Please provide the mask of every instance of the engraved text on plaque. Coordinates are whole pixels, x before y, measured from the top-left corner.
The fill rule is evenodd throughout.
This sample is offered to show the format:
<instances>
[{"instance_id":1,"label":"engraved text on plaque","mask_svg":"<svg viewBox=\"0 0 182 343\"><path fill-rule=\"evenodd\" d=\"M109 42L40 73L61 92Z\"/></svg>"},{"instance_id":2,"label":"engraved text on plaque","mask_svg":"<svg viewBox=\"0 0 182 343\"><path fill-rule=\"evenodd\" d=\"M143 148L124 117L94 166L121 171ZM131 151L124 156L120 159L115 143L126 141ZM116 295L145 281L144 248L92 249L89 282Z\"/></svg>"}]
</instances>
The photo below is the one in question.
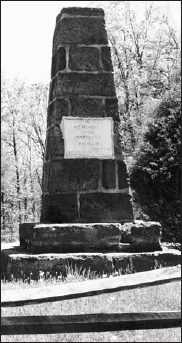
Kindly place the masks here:
<instances>
[{"instance_id":1,"label":"engraved text on plaque","mask_svg":"<svg viewBox=\"0 0 182 343\"><path fill-rule=\"evenodd\" d=\"M61 128L63 132L64 142L64 158L90 158L109 159L113 159L114 157L113 129L113 120L111 117L103 118L93 118L71 117L63 117L61 125Z\"/></svg>"}]
</instances>

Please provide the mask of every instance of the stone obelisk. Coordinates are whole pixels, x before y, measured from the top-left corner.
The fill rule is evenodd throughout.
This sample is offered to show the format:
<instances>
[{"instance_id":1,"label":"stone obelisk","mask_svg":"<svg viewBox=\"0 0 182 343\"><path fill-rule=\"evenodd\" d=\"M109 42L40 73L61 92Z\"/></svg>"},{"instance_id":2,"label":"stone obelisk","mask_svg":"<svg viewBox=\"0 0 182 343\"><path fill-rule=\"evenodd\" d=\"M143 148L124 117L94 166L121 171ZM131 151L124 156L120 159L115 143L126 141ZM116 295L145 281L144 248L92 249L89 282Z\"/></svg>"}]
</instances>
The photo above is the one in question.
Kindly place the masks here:
<instances>
[{"instance_id":1,"label":"stone obelisk","mask_svg":"<svg viewBox=\"0 0 182 343\"><path fill-rule=\"evenodd\" d=\"M43 185L41 223L26 223L20 225L20 243L36 252L61 252L88 251L96 249L113 249L119 246L121 235L121 224L133 221L133 213L126 169L120 144L118 104L115 88L110 48L108 43L103 10L94 8L64 8L57 17L53 41L51 77L47 118L46 150L43 168Z\"/></svg>"},{"instance_id":2,"label":"stone obelisk","mask_svg":"<svg viewBox=\"0 0 182 343\"><path fill-rule=\"evenodd\" d=\"M56 18L56 25L53 40L53 48L50 89L47 120L46 152L43 169L43 188L41 222L58 223L72 223L115 222L120 223L132 221L133 215L126 169L121 148L118 127L119 123L118 104L114 82L110 48L108 43L103 10L94 8L64 8ZM64 133L64 128L68 131Z\"/></svg>"},{"instance_id":3,"label":"stone obelisk","mask_svg":"<svg viewBox=\"0 0 182 343\"><path fill-rule=\"evenodd\" d=\"M19 225L20 247L2 251L2 257L3 275L9 280L13 275L19 278L25 277L39 278L39 272L51 273L51 275L63 274L66 266L75 266L81 270L89 270L99 273L110 273L128 270L128 263L131 264L129 270L140 271L148 270L156 267L156 261L160 264L170 260L171 265L171 251L167 260L158 253L148 255L140 253L144 251L160 250L161 229L160 222L134 222L126 168L120 144L118 105L114 82L111 55L105 27L104 14L103 9L87 8L64 8L57 17L53 43L53 49L50 90L47 119L47 128L46 151L43 168L43 187L41 223L23 223ZM179 264L180 255L175 253L174 263ZM130 245L129 250L124 255L125 243ZM127 254L131 249L139 252Z\"/></svg>"}]
</instances>

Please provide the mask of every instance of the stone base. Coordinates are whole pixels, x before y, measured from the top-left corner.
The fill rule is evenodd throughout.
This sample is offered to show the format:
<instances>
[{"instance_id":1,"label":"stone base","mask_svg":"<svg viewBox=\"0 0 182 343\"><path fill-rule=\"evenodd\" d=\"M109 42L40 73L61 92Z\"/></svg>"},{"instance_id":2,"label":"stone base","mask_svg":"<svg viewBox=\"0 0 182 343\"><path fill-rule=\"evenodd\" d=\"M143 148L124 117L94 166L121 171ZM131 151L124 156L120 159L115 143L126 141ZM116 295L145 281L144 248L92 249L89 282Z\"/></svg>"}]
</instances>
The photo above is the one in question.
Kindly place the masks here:
<instances>
[{"instance_id":1,"label":"stone base","mask_svg":"<svg viewBox=\"0 0 182 343\"><path fill-rule=\"evenodd\" d=\"M130 243L132 251L138 251L142 252L160 250L160 243L162 232L160 223L156 222L146 222L140 221L136 222L122 224L118 223L85 223L55 224L33 223L26 223L20 224L19 230L20 242L20 246L25 248L34 253L57 253L82 252L110 250L117 250L119 246L119 243Z\"/></svg>"},{"instance_id":2,"label":"stone base","mask_svg":"<svg viewBox=\"0 0 182 343\"><path fill-rule=\"evenodd\" d=\"M129 243L138 251L152 251L157 250L160 248L160 244L162 236L162 228L160 223L159 222L149 221L141 221L137 220L134 222L126 223L121 226L121 238L120 242L123 243Z\"/></svg>"},{"instance_id":3,"label":"stone base","mask_svg":"<svg viewBox=\"0 0 182 343\"><path fill-rule=\"evenodd\" d=\"M120 245L117 252L110 251L110 252L67 253L64 254L60 253L33 254L20 247L19 243L15 246L8 244L2 244L1 263L2 278L9 280L14 279L30 279L38 280L42 274L44 278L51 277L66 276L69 272L77 270L78 273L99 274L112 274L117 272L121 274L125 274L151 270L154 269L181 264L181 254L179 250L170 248L163 246L161 251L143 253L131 252L131 245Z\"/></svg>"},{"instance_id":4,"label":"stone base","mask_svg":"<svg viewBox=\"0 0 182 343\"><path fill-rule=\"evenodd\" d=\"M119 245L121 228L121 224L117 223L106 223L80 224L46 224L24 223L20 224L20 228L19 232L20 238L20 245L26 248L30 251L35 253L39 253L60 252L72 252L95 251L106 249L116 249Z\"/></svg>"}]
</instances>

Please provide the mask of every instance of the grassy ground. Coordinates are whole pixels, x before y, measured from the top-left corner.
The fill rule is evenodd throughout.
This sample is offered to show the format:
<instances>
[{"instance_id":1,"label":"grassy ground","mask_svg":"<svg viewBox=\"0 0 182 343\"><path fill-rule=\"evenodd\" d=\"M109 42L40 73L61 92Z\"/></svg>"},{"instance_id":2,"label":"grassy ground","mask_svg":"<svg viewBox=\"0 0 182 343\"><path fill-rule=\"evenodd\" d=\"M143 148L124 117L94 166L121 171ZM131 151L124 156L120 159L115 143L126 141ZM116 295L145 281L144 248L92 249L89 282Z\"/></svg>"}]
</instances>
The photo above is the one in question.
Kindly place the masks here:
<instances>
[{"instance_id":1,"label":"grassy ground","mask_svg":"<svg viewBox=\"0 0 182 343\"><path fill-rule=\"evenodd\" d=\"M112 293L82 298L35 305L30 305L12 308L6 308L2 309L2 316L42 315L57 315L72 314L95 313L105 312L110 313L153 311L159 311L180 310L181 298L181 282L173 282L165 285L152 286L145 288ZM1 341L4 342L181 342L181 331L179 327L172 329L149 330L127 331L123 331L99 333L54 334L46 335L28 335L6 336L2 336ZM2 282L1 290L12 290L33 287L40 287L52 284L61 284L63 280L44 280L37 282L30 282L30 284L21 282ZM84 281L88 279L88 275L79 275L78 273L72 274L70 272L64 282Z\"/></svg>"}]
</instances>

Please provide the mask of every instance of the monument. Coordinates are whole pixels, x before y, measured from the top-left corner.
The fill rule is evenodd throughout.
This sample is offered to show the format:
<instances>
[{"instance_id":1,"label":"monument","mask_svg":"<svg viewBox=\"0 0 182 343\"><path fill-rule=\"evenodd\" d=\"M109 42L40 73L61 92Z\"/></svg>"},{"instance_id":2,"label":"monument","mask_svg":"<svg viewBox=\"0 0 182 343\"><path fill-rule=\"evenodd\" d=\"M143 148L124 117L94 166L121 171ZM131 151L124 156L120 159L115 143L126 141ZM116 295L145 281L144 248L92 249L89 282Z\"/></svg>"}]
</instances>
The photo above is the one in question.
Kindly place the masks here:
<instances>
[{"instance_id":1,"label":"monument","mask_svg":"<svg viewBox=\"0 0 182 343\"><path fill-rule=\"evenodd\" d=\"M30 229L22 225L20 231L21 243L24 239L28 239L28 245L39 251L72 251L102 248L109 248L118 246L120 238L120 228L119 224L133 221L133 213L126 169L120 144L118 104L116 95L110 49L105 28L104 13L102 9L90 8L64 8L57 17L53 41L51 78L47 118L46 150L43 168L43 186L41 224L37 227L32 224Z\"/></svg>"},{"instance_id":2,"label":"monument","mask_svg":"<svg viewBox=\"0 0 182 343\"><path fill-rule=\"evenodd\" d=\"M70 223L115 222L119 223L133 220L133 215L125 164L123 159L118 128L119 123L118 106L114 81L110 49L105 28L104 13L102 9L86 8L64 8L57 17L53 41L53 50L51 78L47 125L46 153L44 162L42 207L41 222Z\"/></svg>"},{"instance_id":3,"label":"monument","mask_svg":"<svg viewBox=\"0 0 182 343\"><path fill-rule=\"evenodd\" d=\"M19 228L20 246L2 250L2 272L5 278L10 279L12 274L18 278L29 275L37 280L40 271L48 272L52 275L62 273L62 268L69 265L82 269L89 269L98 273L111 273L117 270L124 272L148 270L156 267L156 263L162 265L179 263L179 254L175 252L163 252L160 245L161 233L160 223L154 222L136 222L134 218L127 172L120 141L119 129L120 121L118 110L118 102L116 94L110 48L108 43L103 10L94 8L77 8L63 8L57 17L53 41L51 77L47 117L46 149L43 167L42 202L41 218L40 223L22 223Z\"/></svg>"},{"instance_id":4,"label":"monument","mask_svg":"<svg viewBox=\"0 0 182 343\"><path fill-rule=\"evenodd\" d=\"M43 167L43 186L41 220L40 224L28 223L20 224L20 244L35 252L62 252L89 251L118 248L122 232L123 239L135 245L135 240L138 247L144 245L158 247L161 234L160 223L150 227L150 241L147 230L140 225L138 230L132 223L132 229L128 226L121 226L134 220L127 173L120 142L119 127L120 122L110 49L108 42L103 10L94 8L63 8L56 20L56 25L53 40L51 78L47 116L46 150ZM133 234L131 239L131 229Z\"/></svg>"}]
</instances>

